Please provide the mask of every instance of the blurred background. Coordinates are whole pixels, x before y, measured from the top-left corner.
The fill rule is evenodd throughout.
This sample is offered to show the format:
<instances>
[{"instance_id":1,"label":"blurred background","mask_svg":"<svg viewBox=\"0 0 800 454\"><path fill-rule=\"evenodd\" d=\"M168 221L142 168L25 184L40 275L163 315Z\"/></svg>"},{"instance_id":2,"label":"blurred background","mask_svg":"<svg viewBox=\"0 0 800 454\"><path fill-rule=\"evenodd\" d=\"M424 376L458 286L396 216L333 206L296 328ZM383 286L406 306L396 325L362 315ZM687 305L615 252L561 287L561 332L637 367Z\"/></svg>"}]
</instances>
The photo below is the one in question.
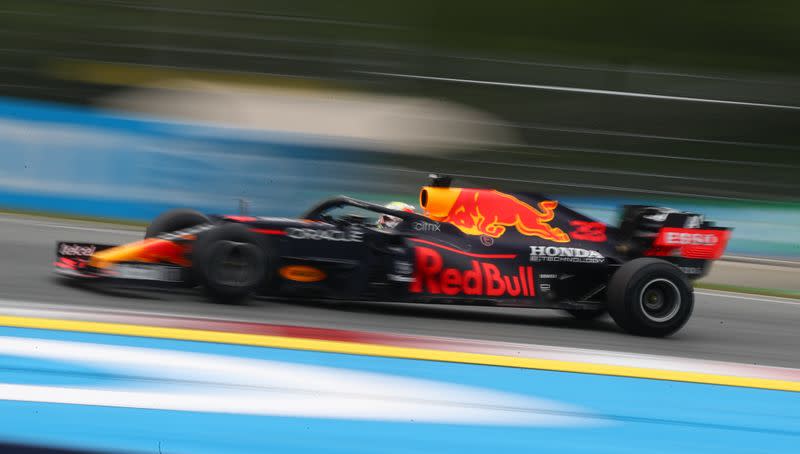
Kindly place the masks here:
<instances>
[{"instance_id":1,"label":"blurred background","mask_svg":"<svg viewBox=\"0 0 800 454\"><path fill-rule=\"evenodd\" d=\"M0 208L144 222L174 205L216 212L236 212L243 203L256 214L296 215L318 199L342 193L379 202L394 200L415 202L417 189L432 171L458 176L459 184L548 193L607 222L615 222L616 207L624 203L648 203L697 210L735 229L730 254L800 258L799 122L800 118L800 3L788 1L673 1L668 3L504 0L494 2L441 0L392 2L303 0L281 1L176 1L5 0L0 10Z\"/></svg>"}]
</instances>

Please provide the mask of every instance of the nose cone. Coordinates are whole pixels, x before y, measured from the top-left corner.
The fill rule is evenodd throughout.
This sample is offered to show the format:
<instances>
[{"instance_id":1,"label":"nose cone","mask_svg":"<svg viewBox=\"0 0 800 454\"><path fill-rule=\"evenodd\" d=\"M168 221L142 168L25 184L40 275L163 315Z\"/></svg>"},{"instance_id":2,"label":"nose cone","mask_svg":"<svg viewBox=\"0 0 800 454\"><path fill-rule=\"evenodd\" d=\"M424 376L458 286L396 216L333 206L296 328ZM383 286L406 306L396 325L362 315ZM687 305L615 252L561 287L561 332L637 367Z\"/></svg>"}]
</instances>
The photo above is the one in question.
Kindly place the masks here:
<instances>
[{"instance_id":1,"label":"nose cone","mask_svg":"<svg viewBox=\"0 0 800 454\"><path fill-rule=\"evenodd\" d=\"M447 218L461 191L461 188L427 187L423 187L420 192L420 205L427 216L434 220L440 221Z\"/></svg>"},{"instance_id":2,"label":"nose cone","mask_svg":"<svg viewBox=\"0 0 800 454\"><path fill-rule=\"evenodd\" d=\"M98 268L106 268L110 266L114 263L125 261L136 261L145 249L149 241L147 240L141 240L135 242L110 248L96 253L90 258L89 265Z\"/></svg>"},{"instance_id":3,"label":"nose cone","mask_svg":"<svg viewBox=\"0 0 800 454\"><path fill-rule=\"evenodd\" d=\"M189 261L185 257L185 250L183 246L163 239L150 238L123 245L118 246L95 253L89 260L89 265L98 268L107 268L115 263L126 262L147 262L151 263L162 262L177 264L183 266L189 265Z\"/></svg>"}]
</instances>

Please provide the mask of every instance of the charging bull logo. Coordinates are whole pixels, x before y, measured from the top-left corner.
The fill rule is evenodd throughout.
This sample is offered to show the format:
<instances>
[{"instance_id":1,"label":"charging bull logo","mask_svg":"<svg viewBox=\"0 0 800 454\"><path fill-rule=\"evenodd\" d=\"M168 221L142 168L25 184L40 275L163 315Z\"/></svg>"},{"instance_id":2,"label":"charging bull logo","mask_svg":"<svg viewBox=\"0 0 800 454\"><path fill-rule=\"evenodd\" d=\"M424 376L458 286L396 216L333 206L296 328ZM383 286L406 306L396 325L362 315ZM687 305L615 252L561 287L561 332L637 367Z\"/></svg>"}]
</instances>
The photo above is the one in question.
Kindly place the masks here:
<instances>
[{"instance_id":1,"label":"charging bull logo","mask_svg":"<svg viewBox=\"0 0 800 454\"><path fill-rule=\"evenodd\" d=\"M442 222L451 223L468 235L484 235L494 238L499 238L505 233L508 227L514 227L523 235L537 237L555 242L564 243L569 242L570 238L564 231L548 224L554 219L555 210L558 205L557 201L546 200L538 203L538 209L520 200L513 196L492 190L468 189L461 189L446 214L439 219L431 212L431 217Z\"/></svg>"}]
</instances>

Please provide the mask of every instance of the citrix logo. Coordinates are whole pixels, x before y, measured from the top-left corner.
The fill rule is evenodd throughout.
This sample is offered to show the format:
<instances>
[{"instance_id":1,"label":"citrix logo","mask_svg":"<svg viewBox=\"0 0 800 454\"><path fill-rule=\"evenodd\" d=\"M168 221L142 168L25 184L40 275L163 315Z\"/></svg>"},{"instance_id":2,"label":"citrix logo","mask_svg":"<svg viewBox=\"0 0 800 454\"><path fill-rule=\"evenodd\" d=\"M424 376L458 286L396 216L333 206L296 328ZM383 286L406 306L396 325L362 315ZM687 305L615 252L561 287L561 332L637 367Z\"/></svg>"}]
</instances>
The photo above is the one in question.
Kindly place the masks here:
<instances>
[{"instance_id":1,"label":"citrix logo","mask_svg":"<svg viewBox=\"0 0 800 454\"><path fill-rule=\"evenodd\" d=\"M441 227L439 223L426 222L422 221L423 222L414 222L412 226L415 231L432 232L441 232Z\"/></svg>"}]
</instances>

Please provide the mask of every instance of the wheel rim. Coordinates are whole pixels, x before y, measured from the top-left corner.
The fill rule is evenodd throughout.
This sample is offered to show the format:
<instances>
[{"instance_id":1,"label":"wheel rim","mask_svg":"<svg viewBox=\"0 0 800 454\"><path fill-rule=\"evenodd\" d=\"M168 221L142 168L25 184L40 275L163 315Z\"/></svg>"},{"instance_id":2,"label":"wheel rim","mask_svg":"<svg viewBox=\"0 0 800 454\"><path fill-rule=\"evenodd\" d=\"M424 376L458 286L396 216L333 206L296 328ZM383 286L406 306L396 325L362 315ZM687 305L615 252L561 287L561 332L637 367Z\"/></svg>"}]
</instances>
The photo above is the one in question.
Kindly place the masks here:
<instances>
[{"instance_id":1,"label":"wheel rim","mask_svg":"<svg viewBox=\"0 0 800 454\"><path fill-rule=\"evenodd\" d=\"M248 243L229 241L218 241L212 250L209 271L209 277L218 284L230 287L247 287L253 285L259 279L260 269L259 257L257 247Z\"/></svg>"},{"instance_id":2,"label":"wheel rim","mask_svg":"<svg viewBox=\"0 0 800 454\"><path fill-rule=\"evenodd\" d=\"M654 322L666 322L674 318L680 309L682 301L680 290L672 281L664 278L658 278L648 282L643 286L639 296L639 302L642 312L647 319Z\"/></svg>"}]
</instances>

